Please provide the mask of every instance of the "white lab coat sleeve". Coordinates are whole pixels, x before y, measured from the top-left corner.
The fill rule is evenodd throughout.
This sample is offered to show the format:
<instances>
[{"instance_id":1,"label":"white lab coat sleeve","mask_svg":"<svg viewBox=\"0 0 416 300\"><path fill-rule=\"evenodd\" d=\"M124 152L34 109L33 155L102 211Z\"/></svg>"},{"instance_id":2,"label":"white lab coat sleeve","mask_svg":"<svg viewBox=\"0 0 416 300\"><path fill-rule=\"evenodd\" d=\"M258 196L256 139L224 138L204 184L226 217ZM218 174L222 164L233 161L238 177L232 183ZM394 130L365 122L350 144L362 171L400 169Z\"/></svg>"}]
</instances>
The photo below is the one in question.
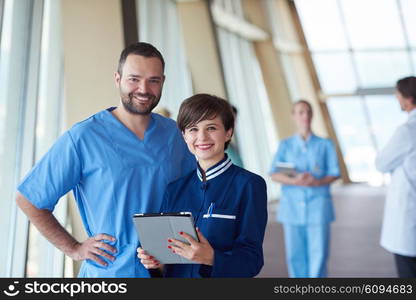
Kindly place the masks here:
<instances>
[{"instance_id":1,"label":"white lab coat sleeve","mask_svg":"<svg viewBox=\"0 0 416 300\"><path fill-rule=\"evenodd\" d=\"M402 165L404 160L411 149L412 145L411 136L409 132L409 128L405 124L396 129L396 130L391 138L385 146L379 153L376 158L375 164L377 169L382 172L391 172L399 166Z\"/></svg>"}]
</instances>

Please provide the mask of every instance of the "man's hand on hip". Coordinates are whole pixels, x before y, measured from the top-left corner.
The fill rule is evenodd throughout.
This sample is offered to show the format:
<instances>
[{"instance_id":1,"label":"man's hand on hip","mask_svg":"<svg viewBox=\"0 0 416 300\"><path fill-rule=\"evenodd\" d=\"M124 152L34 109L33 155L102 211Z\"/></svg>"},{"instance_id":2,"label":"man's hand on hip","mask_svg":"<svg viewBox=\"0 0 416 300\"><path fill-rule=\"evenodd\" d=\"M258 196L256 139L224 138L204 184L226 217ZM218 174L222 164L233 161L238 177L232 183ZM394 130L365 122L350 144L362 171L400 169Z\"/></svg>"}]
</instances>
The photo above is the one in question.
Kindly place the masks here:
<instances>
[{"instance_id":1,"label":"man's hand on hip","mask_svg":"<svg viewBox=\"0 0 416 300\"><path fill-rule=\"evenodd\" d=\"M116 239L110 235L104 234L96 234L98 235L89 238L81 243L76 243L73 248L73 249L69 255L72 259L77 260L83 260L88 259L92 260L101 265L105 266L109 265L99 256L105 257L113 262L116 258L107 252L116 253L117 249L106 243L104 241L114 242Z\"/></svg>"}]
</instances>

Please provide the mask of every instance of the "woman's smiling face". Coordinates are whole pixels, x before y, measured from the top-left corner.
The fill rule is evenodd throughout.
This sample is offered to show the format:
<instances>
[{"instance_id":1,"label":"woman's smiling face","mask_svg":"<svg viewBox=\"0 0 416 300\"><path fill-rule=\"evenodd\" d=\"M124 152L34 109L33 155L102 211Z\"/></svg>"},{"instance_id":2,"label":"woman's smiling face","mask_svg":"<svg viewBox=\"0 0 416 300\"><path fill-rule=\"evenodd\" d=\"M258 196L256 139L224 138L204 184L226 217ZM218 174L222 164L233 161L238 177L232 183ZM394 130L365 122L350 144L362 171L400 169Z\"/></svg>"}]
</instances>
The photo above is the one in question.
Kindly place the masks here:
<instances>
[{"instance_id":1,"label":"woman's smiling face","mask_svg":"<svg viewBox=\"0 0 416 300\"><path fill-rule=\"evenodd\" d=\"M224 156L224 151L225 143L231 139L232 133L232 129L226 131L221 118L218 116L213 119L201 121L196 124L185 129L183 135L189 149L198 159L198 161L202 167L206 169L220 161Z\"/></svg>"}]
</instances>

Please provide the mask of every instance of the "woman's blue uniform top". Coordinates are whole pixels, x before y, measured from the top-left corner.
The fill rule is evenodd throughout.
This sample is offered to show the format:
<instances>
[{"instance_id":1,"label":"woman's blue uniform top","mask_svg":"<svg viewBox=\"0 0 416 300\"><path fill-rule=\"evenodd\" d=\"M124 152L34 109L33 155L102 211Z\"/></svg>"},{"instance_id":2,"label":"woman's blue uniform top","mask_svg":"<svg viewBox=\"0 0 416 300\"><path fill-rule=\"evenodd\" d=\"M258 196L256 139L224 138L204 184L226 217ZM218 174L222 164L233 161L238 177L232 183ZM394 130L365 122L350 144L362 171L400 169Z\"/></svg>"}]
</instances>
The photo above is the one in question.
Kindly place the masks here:
<instances>
[{"instance_id":1,"label":"woman's blue uniform top","mask_svg":"<svg viewBox=\"0 0 416 300\"><path fill-rule=\"evenodd\" d=\"M194 217L195 223L214 249L214 261L213 266L194 264L179 264L165 265L164 277L253 277L258 274L263 265L263 251L262 247L267 219L267 199L266 184L263 178L242 168L233 165L230 159L226 156L222 161L207 170L205 180L199 167L187 175L169 184L165 196L162 212L170 212L191 211Z\"/></svg>"}]
</instances>

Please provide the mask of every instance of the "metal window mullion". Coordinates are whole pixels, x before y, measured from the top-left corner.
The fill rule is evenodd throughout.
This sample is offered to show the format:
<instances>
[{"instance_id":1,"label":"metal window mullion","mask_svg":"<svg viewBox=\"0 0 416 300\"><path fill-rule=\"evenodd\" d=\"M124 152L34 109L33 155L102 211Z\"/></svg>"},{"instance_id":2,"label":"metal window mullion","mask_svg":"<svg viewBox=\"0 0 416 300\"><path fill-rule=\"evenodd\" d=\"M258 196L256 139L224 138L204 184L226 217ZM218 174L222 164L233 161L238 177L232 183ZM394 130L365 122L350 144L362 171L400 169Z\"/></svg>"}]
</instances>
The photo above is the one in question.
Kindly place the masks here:
<instances>
[{"instance_id":1,"label":"metal window mullion","mask_svg":"<svg viewBox=\"0 0 416 300\"><path fill-rule=\"evenodd\" d=\"M0 276L5 277L10 276L10 254L13 248L12 245L13 237L11 227L14 226L15 219L12 213L14 186L14 178L17 171L15 162L16 158L16 148L18 132L19 112L22 90L14 86L23 81L21 68L25 65L25 59L24 50L27 47L22 47L23 42L27 40L25 30L19 30L25 26L26 19L23 19L20 24L15 24L20 14L25 14L27 3L18 3L9 1L4 5L5 15L3 21L3 30L0 43L1 48L0 73L0 102L1 108L5 110L0 112L2 116L2 123L0 135L4 155L2 155L2 174L1 178L3 186L0 192L0 199L2 206L0 213L0 232L2 239L5 243L4 247L0 248L0 259L3 263L0 266ZM20 34L15 34L18 30Z\"/></svg>"},{"instance_id":2,"label":"metal window mullion","mask_svg":"<svg viewBox=\"0 0 416 300\"><path fill-rule=\"evenodd\" d=\"M21 144L22 128L21 123L23 116L22 112L24 108L24 94L28 61L27 56L27 51L30 38L29 32L32 7L30 2L14 2L8 1L5 7L6 14L5 15L2 42L2 50L5 55L2 58L1 65L3 76L2 89L5 93L4 96L8 103L7 112L7 117L5 121L10 126L9 131L9 140L6 141L13 152L9 159L14 162L5 168L13 178L6 188L9 189L7 196L3 201L7 201L6 207L8 208L7 221L7 234L7 238L5 250L5 267L1 273L8 277L12 276L12 270L15 265L14 261L16 257L15 247L16 233L16 227L23 233L25 228L17 225L17 210L14 201L14 188L19 176L20 164L19 150L21 149ZM18 264L24 265L24 256L19 258ZM24 266L20 273L22 277L24 271Z\"/></svg>"},{"instance_id":3,"label":"metal window mullion","mask_svg":"<svg viewBox=\"0 0 416 300\"><path fill-rule=\"evenodd\" d=\"M410 41L405 23L404 18L403 9L401 4L401 0L396 0L397 2L398 9L400 22L402 28L403 36L404 34L404 39L406 44L406 48L410 66L411 70L413 74L416 72L416 67L413 63Z\"/></svg>"},{"instance_id":4,"label":"metal window mullion","mask_svg":"<svg viewBox=\"0 0 416 300\"><path fill-rule=\"evenodd\" d=\"M4 0L0 0L0 38L1 40L2 28L3 18L4 4Z\"/></svg>"},{"instance_id":5,"label":"metal window mullion","mask_svg":"<svg viewBox=\"0 0 416 300\"><path fill-rule=\"evenodd\" d=\"M60 62L62 67L61 72L58 74L59 78L59 97L58 95L59 102L57 108L57 113L61 116L63 115L64 87L64 78L63 59L62 52ZM55 276L60 274L60 277L65 277L65 255L59 249L55 248L54 262L58 261L60 264L54 264L55 266L53 271ZM58 212L57 218L61 223L63 227L67 228L69 220L68 213L68 203L69 199L67 194L60 200L62 207ZM62 130L64 124L61 118L58 118L57 131L57 136Z\"/></svg>"},{"instance_id":6,"label":"metal window mullion","mask_svg":"<svg viewBox=\"0 0 416 300\"><path fill-rule=\"evenodd\" d=\"M341 21L342 24L344 29L344 32L348 48L348 51L350 55L350 59L351 63L355 76L357 87L358 88L362 87L361 86L361 79L359 76L358 68L354 57L354 52L353 47L349 33L347 29L347 25L346 20L344 16L344 13L343 8L340 2L340 0L337 0L337 5L340 13Z\"/></svg>"},{"instance_id":7,"label":"metal window mullion","mask_svg":"<svg viewBox=\"0 0 416 300\"><path fill-rule=\"evenodd\" d=\"M374 148L374 149L376 153L379 149L379 145L378 145L376 137L374 133L372 121L370 117L369 109L367 103L367 99L366 101L365 96L360 96L360 101L362 105L365 119L369 134L371 143Z\"/></svg>"}]
</instances>

